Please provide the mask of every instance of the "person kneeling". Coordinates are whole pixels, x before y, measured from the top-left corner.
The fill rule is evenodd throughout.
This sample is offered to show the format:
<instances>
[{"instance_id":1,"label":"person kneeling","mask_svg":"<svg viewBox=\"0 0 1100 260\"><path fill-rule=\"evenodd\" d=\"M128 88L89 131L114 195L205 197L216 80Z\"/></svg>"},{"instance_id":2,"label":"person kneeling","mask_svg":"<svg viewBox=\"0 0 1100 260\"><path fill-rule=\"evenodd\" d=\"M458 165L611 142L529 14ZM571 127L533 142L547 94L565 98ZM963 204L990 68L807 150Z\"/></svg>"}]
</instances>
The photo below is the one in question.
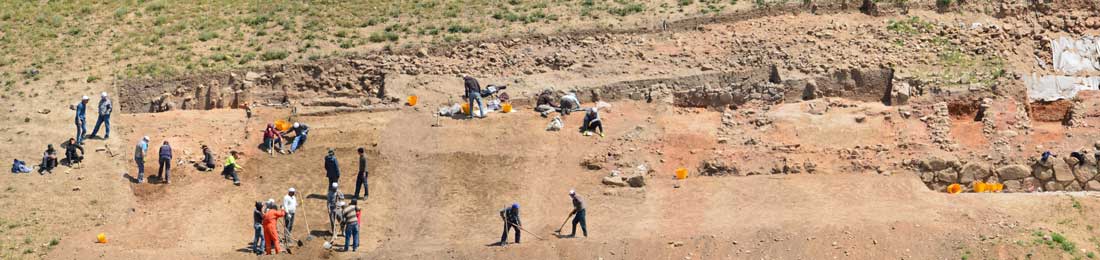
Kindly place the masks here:
<instances>
[{"instance_id":1,"label":"person kneeling","mask_svg":"<svg viewBox=\"0 0 1100 260\"><path fill-rule=\"evenodd\" d=\"M598 109L594 107L592 108L588 108L585 116L583 124L581 130L585 136L591 136L594 131L599 130L598 134L602 137L604 136L604 131L601 120L599 116Z\"/></svg>"},{"instance_id":2,"label":"person kneeling","mask_svg":"<svg viewBox=\"0 0 1100 260\"><path fill-rule=\"evenodd\" d=\"M85 152L82 146L76 142L75 138L71 138L66 144L65 149L66 149L65 154L66 158L61 161L68 166L73 167L73 166L81 163L84 157Z\"/></svg>"}]
</instances>

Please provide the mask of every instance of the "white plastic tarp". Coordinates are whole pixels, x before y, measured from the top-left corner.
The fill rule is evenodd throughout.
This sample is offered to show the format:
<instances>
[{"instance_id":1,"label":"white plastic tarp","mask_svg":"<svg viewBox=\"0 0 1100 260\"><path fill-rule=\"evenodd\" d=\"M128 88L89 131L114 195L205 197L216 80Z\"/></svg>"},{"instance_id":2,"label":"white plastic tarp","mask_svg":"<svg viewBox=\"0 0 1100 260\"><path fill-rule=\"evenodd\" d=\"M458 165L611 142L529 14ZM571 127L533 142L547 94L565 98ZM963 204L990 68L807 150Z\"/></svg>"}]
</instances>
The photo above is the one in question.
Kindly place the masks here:
<instances>
[{"instance_id":1,"label":"white plastic tarp","mask_svg":"<svg viewBox=\"0 0 1100 260\"><path fill-rule=\"evenodd\" d=\"M1061 99L1070 99L1076 96L1078 91L1085 90L1100 90L1100 77L1083 77L1061 76L1048 75L1044 76L1031 75L1022 77L1027 88L1027 92L1028 96L1031 101L1053 101Z\"/></svg>"},{"instance_id":2,"label":"white plastic tarp","mask_svg":"<svg viewBox=\"0 0 1100 260\"><path fill-rule=\"evenodd\" d=\"M1100 37L1085 36L1078 39L1074 39L1069 37L1061 37L1051 41L1053 65L1057 70L1065 73L1072 74L1083 71L1100 71Z\"/></svg>"}]
</instances>

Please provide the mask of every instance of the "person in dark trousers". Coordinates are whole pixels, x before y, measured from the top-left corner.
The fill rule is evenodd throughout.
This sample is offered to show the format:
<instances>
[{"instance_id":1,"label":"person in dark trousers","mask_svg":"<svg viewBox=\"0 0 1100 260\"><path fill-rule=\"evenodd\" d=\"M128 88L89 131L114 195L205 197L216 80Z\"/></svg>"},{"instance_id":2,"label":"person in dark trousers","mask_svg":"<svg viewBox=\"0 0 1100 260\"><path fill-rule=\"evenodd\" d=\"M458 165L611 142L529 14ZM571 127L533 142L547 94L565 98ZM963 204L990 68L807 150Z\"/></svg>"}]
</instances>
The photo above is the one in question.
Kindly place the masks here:
<instances>
[{"instance_id":1,"label":"person in dark trousers","mask_svg":"<svg viewBox=\"0 0 1100 260\"><path fill-rule=\"evenodd\" d=\"M359 169L357 173L355 190L354 197L359 198L366 199L369 195L368 176L369 172L368 171L367 160L365 154L365 150L362 146L357 149L359 156ZM360 187L363 191L363 197L359 197Z\"/></svg>"},{"instance_id":2,"label":"person in dark trousers","mask_svg":"<svg viewBox=\"0 0 1100 260\"><path fill-rule=\"evenodd\" d=\"M138 174L136 182L140 184L140 183L144 182L144 175L145 171L144 162L148 149L149 136L144 136L135 147L134 155L134 159L138 170Z\"/></svg>"},{"instance_id":3,"label":"person in dark trousers","mask_svg":"<svg viewBox=\"0 0 1100 260\"><path fill-rule=\"evenodd\" d=\"M500 211L500 215L504 223L504 228L501 239L500 244L501 246L505 246L507 243L507 238L509 231L509 229L513 229L515 233L515 243L520 243L521 236L519 227L522 225L519 215L519 207L518 203L513 203L510 207L506 207Z\"/></svg>"},{"instance_id":4,"label":"person in dark trousers","mask_svg":"<svg viewBox=\"0 0 1100 260\"><path fill-rule=\"evenodd\" d=\"M89 96L82 96L81 102L76 105L76 115L74 120L77 130L76 137L77 143L82 144L86 134L86 106L89 101Z\"/></svg>"},{"instance_id":5,"label":"person in dark trousers","mask_svg":"<svg viewBox=\"0 0 1100 260\"><path fill-rule=\"evenodd\" d=\"M226 159L223 170L222 174L231 177L231 178L236 186L240 186L240 180L238 175L237 170L242 168L237 162L237 158L238 153L235 151L230 151L230 155Z\"/></svg>"},{"instance_id":6,"label":"person in dark trousers","mask_svg":"<svg viewBox=\"0 0 1100 260\"><path fill-rule=\"evenodd\" d=\"M586 205L582 198L574 192L576 191L571 189L569 193L572 200L574 210L570 214L570 216L574 216L572 223L572 231L569 237L575 237L577 225L580 224L582 230L585 237L587 237L586 216Z\"/></svg>"},{"instance_id":7,"label":"person in dark trousers","mask_svg":"<svg viewBox=\"0 0 1100 260\"><path fill-rule=\"evenodd\" d=\"M77 164L81 163L85 152L83 147L76 142L75 138L70 138L66 145L65 149L66 149L65 155L66 157L63 161L69 165L70 167Z\"/></svg>"},{"instance_id":8,"label":"person in dark trousers","mask_svg":"<svg viewBox=\"0 0 1100 260\"><path fill-rule=\"evenodd\" d=\"M335 156L334 149L330 148L329 147L328 154L324 159L324 164L326 172L326 175L328 179L328 183L339 183L340 171L337 159Z\"/></svg>"},{"instance_id":9,"label":"person in dark trousers","mask_svg":"<svg viewBox=\"0 0 1100 260\"><path fill-rule=\"evenodd\" d=\"M1085 164L1086 163L1086 159L1085 152L1080 152L1074 151L1076 152L1071 152L1071 154L1070 155L1078 160L1077 165L1074 166L1080 166Z\"/></svg>"},{"instance_id":10,"label":"person in dark trousers","mask_svg":"<svg viewBox=\"0 0 1100 260\"><path fill-rule=\"evenodd\" d=\"M42 164L39 167L39 171L40 175L45 175L43 174L47 172L52 173L52 170L57 167L58 163L57 151L52 144L48 144L47 148L43 154Z\"/></svg>"},{"instance_id":11,"label":"person in dark trousers","mask_svg":"<svg viewBox=\"0 0 1100 260\"><path fill-rule=\"evenodd\" d=\"M253 252L257 255L263 254L264 248L264 243L263 228L262 223L264 215L264 204L260 201L255 202L254 219L254 229L253 248Z\"/></svg>"},{"instance_id":12,"label":"person in dark trousers","mask_svg":"<svg viewBox=\"0 0 1100 260\"><path fill-rule=\"evenodd\" d=\"M467 97L470 114L470 118L474 118L474 107L473 105L475 101L477 102L479 110L478 110L481 115L479 117L485 118L485 112L484 105L482 100L480 84L476 79L468 75L463 74L462 77L464 81L464 87Z\"/></svg>"},{"instance_id":13,"label":"person in dark trousers","mask_svg":"<svg viewBox=\"0 0 1100 260\"><path fill-rule=\"evenodd\" d=\"M110 117L113 110L113 105L111 101L108 96L107 92L101 92L101 98L98 105L98 117L95 126L91 135L93 137L97 136L97 134L100 128L101 124L105 126L105 134L103 139L108 139L110 135Z\"/></svg>"},{"instance_id":14,"label":"person in dark trousers","mask_svg":"<svg viewBox=\"0 0 1100 260\"><path fill-rule=\"evenodd\" d=\"M201 171L213 171L216 166L214 157L210 148L206 145L202 145L201 148L203 156L202 161L197 165L202 167L196 167Z\"/></svg>"},{"instance_id":15,"label":"person in dark trousers","mask_svg":"<svg viewBox=\"0 0 1100 260\"><path fill-rule=\"evenodd\" d=\"M172 156L172 149L170 146L168 141L164 141L162 145L159 150L159 160L158 177L162 178L165 184L170 184L170 172Z\"/></svg>"},{"instance_id":16,"label":"person in dark trousers","mask_svg":"<svg viewBox=\"0 0 1100 260\"><path fill-rule=\"evenodd\" d=\"M359 245L359 232L360 228L357 214L360 210L357 205L357 200L353 199L350 205L344 208L342 214L344 223L344 236L345 238L344 251L347 252L350 244L352 252L356 251Z\"/></svg>"},{"instance_id":17,"label":"person in dark trousers","mask_svg":"<svg viewBox=\"0 0 1100 260\"><path fill-rule=\"evenodd\" d=\"M598 109L594 107L588 109L585 115L582 127L582 131L585 136L589 136L598 129L598 133L602 138L604 135L604 131L601 119L600 120Z\"/></svg>"}]
</instances>

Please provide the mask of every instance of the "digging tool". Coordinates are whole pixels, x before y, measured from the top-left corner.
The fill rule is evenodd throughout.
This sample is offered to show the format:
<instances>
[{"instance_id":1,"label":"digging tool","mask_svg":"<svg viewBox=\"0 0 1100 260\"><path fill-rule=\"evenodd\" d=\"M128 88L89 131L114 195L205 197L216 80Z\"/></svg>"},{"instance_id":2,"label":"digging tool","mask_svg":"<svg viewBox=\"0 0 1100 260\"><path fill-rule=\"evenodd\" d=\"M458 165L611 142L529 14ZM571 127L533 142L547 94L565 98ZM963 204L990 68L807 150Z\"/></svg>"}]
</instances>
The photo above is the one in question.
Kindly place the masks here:
<instances>
[{"instance_id":1,"label":"digging tool","mask_svg":"<svg viewBox=\"0 0 1100 260\"><path fill-rule=\"evenodd\" d=\"M536 234L525 229L521 226L514 223L508 222L511 224L517 227L521 230L530 234L541 240L545 240L545 239L541 237Z\"/></svg>"},{"instance_id":2,"label":"digging tool","mask_svg":"<svg viewBox=\"0 0 1100 260\"><path fill-rule=\"evenodd\" d=\"M572 213L570 214L569 214L565 220L559 228L559 229L556 230L555 233L560 234L562 230L563 229L565 224L567 224L569 220L573 215Z\"/></svg>"}]
</instances>

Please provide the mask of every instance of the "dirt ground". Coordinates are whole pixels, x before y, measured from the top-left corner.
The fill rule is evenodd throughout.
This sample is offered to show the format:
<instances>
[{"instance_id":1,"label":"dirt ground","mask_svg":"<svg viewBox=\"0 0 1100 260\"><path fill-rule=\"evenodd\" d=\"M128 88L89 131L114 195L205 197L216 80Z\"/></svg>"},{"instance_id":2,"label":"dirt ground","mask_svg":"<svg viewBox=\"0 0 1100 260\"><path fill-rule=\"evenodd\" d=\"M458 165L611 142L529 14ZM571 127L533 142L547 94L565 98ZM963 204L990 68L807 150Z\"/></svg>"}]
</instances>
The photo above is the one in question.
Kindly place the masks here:
<instances>
[{"instance_id":1,"label":"dirt ground","mask_svg":"<svg viewBox=\"0 0 1100 260\"><path fill-rule=\"evenodd\" d=\"M390 56L399 69L385 79L390 96L419 95L421 104L393 109L300 116L288 107L260 106L249 117L243 109L177 110L159 113L114 114L111 138L87 140L87 161L76 168L62 167L50 174L0 174L0 259L256 259L250 252L252 202L282 198L287 188L297 188L301 202L293 236L305 242L291 254L260 258L317 259L938 259L1092 259L1100 248L1100 232L1093 227L1100 205L1096 192L986 193L949 194L929 188L910 164L934 155L993 165L1021 162L1046 150L1066 153L1088 147L1100 139L1094 130L1100 119L1089 107L1082 128L1037 118L1026 124L1015 121L1015 93L1021 91L1018 75L1036 71L1033 52L1042 52L1042 38L1060 34L1041 29L1044 22L960 11L944 13L914 9L916 33L891 28L909 16L891 13L872 17L853 10L823 14L771 11L730 21L716 21L671 32L651 31L599 37L599 43L564 44L544 39L507 46L469 48L420 58L401 53ZM565 115L562 131L545 131L548 120L517 101L517 111L472 120L437 116L438 107L459 102L460 79L452 74L467 65L483 83L509 83L514 97L529 97L544 88L581 90L627 80L679 77L764 67L771 64L792 78L827 75L851 69L897 67L897 80L924 83L909 104L895 105L833 97L770 104L748 103L734 109L679 107L670 100L613 100L601 112L607 136L583 136L577 131L584 114ZM80 83L39 83L25 97L0 99L7 113L0 115L0 157L22 159L34 164L46 143L59 144L73 134L71 97L92 96L112 87ZM328 239L323 158L329 148L335 149L342 170L341 191L352 194L359 146L367 149L370 173L370 196L359 204L364 208L359 251L336 252L321 246ZM969 105L946 117L953 146L934 142L934 104L948 99L969 98L968 94L1009 104L991 133ZM151 155L166 140L176 149L171 184L134 183L133 147L142 136L151 137ZM312 126L309 141L299 153L268 155L258 148L265 124L288 117ZM220 163L230 150L243 151L240 187L215 172L199 172L190 164L200 158L202 144L211 146ZM574 189L587 200L589 237L571 238L554 234L572 207L567 191ZM496 247L503 226L497 211L513 202L521 204L525 232L521 243ZM1034 39L1009 32L955 26L978 23L1031 24L1040 31ZM740 173L728 176L702 176L697 169L708 159L734 165ZM600 182L612 173L645 176L645 187L614 187ZM532 60L553 55L576 62L565 69L544 70ZM516 58L516 67L485 64L464 52ZM685 181L673 178L678 167L692 172ZM1031 114L1060 114L1054 106ZM156 173L157 165L147 161L147 176ZM109 243L95 243L99 233L106 233ZM596 157L600 170L585 165ZM774 174L794 166L799 171ZM302 107L309 112L331 108Z\"/></svg>"}]
</instances>

